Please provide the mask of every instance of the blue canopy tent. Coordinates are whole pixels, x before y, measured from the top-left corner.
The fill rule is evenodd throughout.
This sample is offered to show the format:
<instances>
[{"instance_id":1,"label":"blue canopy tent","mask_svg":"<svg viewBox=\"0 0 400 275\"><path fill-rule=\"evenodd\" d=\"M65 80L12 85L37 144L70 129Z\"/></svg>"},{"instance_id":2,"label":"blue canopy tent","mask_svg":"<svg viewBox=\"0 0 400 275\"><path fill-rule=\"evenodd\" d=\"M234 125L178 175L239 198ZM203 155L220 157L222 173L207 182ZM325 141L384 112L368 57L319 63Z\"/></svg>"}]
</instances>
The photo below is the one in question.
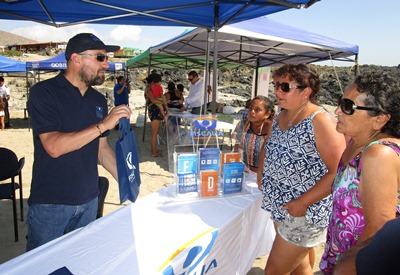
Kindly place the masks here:
<instances>
[{"instance_id":1,"label":"blue canopy tent","mask_svg":"<svg viewBox=\"0 0 400 275\"><path fill-rule=\"evenodd\" d=\"M26 78L28 78L28 73L26 69L26 62L19 61L8 58L1 55L0 56L0 72L1 74L6 73L21 73L21 75L24 71L26 75ZM25 108L24 115L26 118L26 110Z\"/></svg>"},{"instance_id":2,"label":"blue canopy tent","mask_svg":"<svg viewBox=\"0 0 400 275\"><path fill-rule=\"evenodd\" d=\"M25 72L26 70L26 63L24 62L11 59L8 58L1 55L0 56L0 72Z\"/></svg>"},{"instance_id":3,"label":"blue canopy tent","mask_svg":"<svg viewBox=\"0 0 400 275\"><path fill-rule=\"evenodd\" d=\"M0 19L13 20L28 20L57 27L69 26L84 23L112 24L166 26L189 26L205 28L214 32L213 86L213 90L216 90L216 81L218 41L217 36L218 30L225 25L239 22L293 8L300 9L309 7L320 0L221 0L217 1L201 0L180 0L168 1L162 0L144 1L118 0L71 0L65 1L43 0L38 1L28 0L0 1ZM202 46L206 49L206 75L209 75L209 42ZM209 85L207 76L205 86ZM206 97L206 89L203 93Z\"/></svg>"},{"instance_id":4,"label":"blue canopy tent","mask_svg":"<svg viewBox=\"0 0 400 275\"><path fill-rule=\"evenodd\" d=\"M26 71L32 71L37 72L33 74L34 78L34 83L40 81L40 72L46 71L50 71L65 70L67 67L67 63L64 51L56 56L48 59L37 61L26 62ZM109 62L109 67L106 71L113 71L114 73L117 71L123 71L125 75L125 62ZM27 86L29 86L28 82L27 78Z\"/></svg>"},{"instance_id":5,"label":"blue canopy tent","mask_svg":"<svg viewBox=\"0 0 400 275\"><path fill-rule=\"evenodd\" d=\"M58 27L87 23L127 25L177 26L188 26L208 28L219 28L229 23L235 23L257 17L293 8L307 8L319 0L222 0L218 1L200 0L180 0L168 1L162 0L142 1L120 0L71 0L65 1L43 0L10 0L8 1L0 1L0 19L13 20L27 20Z\"/></svg>"},{"instance_id":6,"label":"blue canopy tent","mask_svg":"<svg viewBox=\"0 0 400 275\"><path fill-rule=\"evenodd\" d=\"M65 70L67 67L67 63L64 52L63 52L53 57L48 59L37 61L26 62L26 71L34 71L33 75L34 79L33 82L35 83L40 81L40 72L49 71ZM109 67L106 71L113 71L114 73L117 71L123 71L125 75L125 62L109 62ZM27 87L30 87L28 76L26 80L27 82ZM27 89L27 98L29 98L29 89ZM24 65L25 67L25 62Z\"/></svg>"},{"instance_id":7,"label":"blue canopy tent","mask_svg":"<svg viewBox=\"0 0 400 275\"><path fill-rule=\"evenodd\" d=\"M53 70L65 70L67 67L65 55L64 51L63 53L59 54L58 55L48 59L44 60L28 62L26 62L26 70L36 70L40 71ZM116 71L125 70L125 63L123 62L110 62L109 60L109 66L108 71Z\"/></svg>"}]
</instances>

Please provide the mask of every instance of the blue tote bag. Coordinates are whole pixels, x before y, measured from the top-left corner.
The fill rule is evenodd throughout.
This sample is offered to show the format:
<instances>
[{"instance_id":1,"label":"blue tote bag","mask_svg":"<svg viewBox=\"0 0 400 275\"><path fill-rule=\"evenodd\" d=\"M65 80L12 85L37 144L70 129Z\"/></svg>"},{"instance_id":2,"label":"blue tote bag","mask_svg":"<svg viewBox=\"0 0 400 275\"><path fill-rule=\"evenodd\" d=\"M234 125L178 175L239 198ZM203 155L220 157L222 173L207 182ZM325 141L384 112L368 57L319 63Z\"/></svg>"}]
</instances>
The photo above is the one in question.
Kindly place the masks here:
<instances>
[{"instance_id":1,"label":"blue tote bag","mask_svg":"<svg viewBox=\"0 0 400 275\"><path fill-rule=\"evenodd\" d=\"M125 118L121 118L119 121L118 140L116 141L115 148L116 160L118 175L118 179L120 199L120 203L130 200L131 202L135 202L139 194L139 189L141 181L140 178L139 163L139 159L136 141L134 133L130 128L129 120Z\"/></svg>"}]
</instances>

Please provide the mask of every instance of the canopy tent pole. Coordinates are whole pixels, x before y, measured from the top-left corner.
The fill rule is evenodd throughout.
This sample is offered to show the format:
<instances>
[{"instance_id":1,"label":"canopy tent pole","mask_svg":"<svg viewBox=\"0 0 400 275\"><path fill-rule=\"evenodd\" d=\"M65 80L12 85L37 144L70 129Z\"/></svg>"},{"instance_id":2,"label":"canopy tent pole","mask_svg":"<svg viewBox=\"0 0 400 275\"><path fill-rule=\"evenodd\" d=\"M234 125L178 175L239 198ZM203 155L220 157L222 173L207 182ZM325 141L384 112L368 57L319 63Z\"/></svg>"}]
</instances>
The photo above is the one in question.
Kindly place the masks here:
<instances>
[{"instance_id":1,"label":"canopy tent pole","mask_svg":"<svg viewBox=\"0 0 400 275\"><path fill-rule=\"evenodd\" d=\"M209 79L210 73L209 59L210 53L210 37L211 33L210 29L207 29L207 37L206 46L205 67L204 86L204 90L203 101L204 103L202 107L205 109L200 113L206 114L207 112L208 106L207 108L208 98L208 87L210 84L210 77Z\"/></svg>"},{"instance_id":2,"label":"canopy tent pole","mask_svg":"<svg viewBox=\"0 0 400 275\"><path fill-rule=\"evenodd\" d=\"M212 114L216 114L216 104L217 84L218 78L217 74L218 66L217 61L218 63L218 40L219 20L219 5L217 2L214 9L214 39L213 60L213 73L212 94L212 104L211 102L212 110Z\"/></svg>"},{"instance_id":3,"label":"canopy tent pole","mask_svg":"<svg viewBox=\"0 0 400 275\"><path fill-rule=\"evenodd\" d=\"M355 57L355 77L359 75L360 74L359 67L358 58L358 54L356 54Z\"/></svg>"},{"instance_id":4,"label":"canopy tent pole","mask_svg":"<svg viewBox=\"0 0 400 275\"><path fill-rule=\"evenodd\" d=\"M255 71L256 69L255 74L254 89L254 97L257 96L258 92L258 77L259 71L258 71L260 63L260 59L258 57L257 60Z\"/></svg>"},{"instance_id":5,"label":"canopy tent pole","mask_svg":"<svg viewBox=\"0 0 400 275\"><path fill-rule=\"evenodd\" d=\"M218 29L215 29L214 32L214 47L213 66L213 74L212 93L212 100L211 104L212 108L212 114L215 114L216 112L216 102L217 88L218 74L217 76L218 70L218 63L217 65L218 59L218 38L217 40Z\"/></svg>"}]
</instances>

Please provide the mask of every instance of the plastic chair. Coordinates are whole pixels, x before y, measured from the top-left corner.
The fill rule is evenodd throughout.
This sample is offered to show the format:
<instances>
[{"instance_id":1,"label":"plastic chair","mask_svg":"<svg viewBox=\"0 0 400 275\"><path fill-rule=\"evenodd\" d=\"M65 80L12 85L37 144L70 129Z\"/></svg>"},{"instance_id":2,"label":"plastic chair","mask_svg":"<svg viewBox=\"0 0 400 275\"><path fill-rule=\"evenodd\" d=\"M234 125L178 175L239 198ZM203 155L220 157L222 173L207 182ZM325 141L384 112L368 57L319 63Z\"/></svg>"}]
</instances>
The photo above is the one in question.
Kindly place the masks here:
<instances>
[{"instance_id":1,"label":"plastic chair","mask_svg":"<svg viewBox=\"0 0 400 275\"><path fill-rule=\"evenodd\" d=\"M9 149L0 147L0 181L6 181L10 179L12 182L0 183L0 200L7 199L12 200L13 206L14 231L15 235L15 242L18 242L18 226L17 215L16 198L15 191L19 188L21 220L22 222L24 219L23 207L22 176L22 169L26 160L23 156L19 161L15 153ZM14 181L16 176L18 176L18 182Z\"/></svg>"},{"instance_id":2,"label":"plastic chair","mask_svg":"<svg viewBox=\"0 0 400 275\"><path fill-rule=\"evenodd\" d=\"M96 219L97 219L103 216L103 213L105 198L109 188L109 182L107 178L100 176L98 181L99 187L98 205L98 209Z\"/></svg>"}]
</instances>

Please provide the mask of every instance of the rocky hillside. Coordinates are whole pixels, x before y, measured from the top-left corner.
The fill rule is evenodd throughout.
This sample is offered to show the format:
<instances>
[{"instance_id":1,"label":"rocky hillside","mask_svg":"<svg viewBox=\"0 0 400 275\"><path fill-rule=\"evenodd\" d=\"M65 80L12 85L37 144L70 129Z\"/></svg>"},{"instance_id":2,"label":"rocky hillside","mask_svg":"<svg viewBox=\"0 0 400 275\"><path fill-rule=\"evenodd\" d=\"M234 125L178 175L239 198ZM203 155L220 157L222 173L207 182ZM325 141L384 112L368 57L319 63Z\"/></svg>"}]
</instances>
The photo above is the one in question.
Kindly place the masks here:
<instances>
[{"instance_id":1,"label":"rocky hillside","mask_svg":"<svg viewBox=\"0 0 400 275\"><path fill-rule=\"evenodd\" d=\"M20 36L4 31L0 30L0 46L4 46L18 44L34 43L37 42L37 41Z\"/></svg>"},{"instance_id":2,"label":"rocky hillside","mask_svg":"<svg viewBox=\"0 0 400 275\"><path fill-rule=\"evenodd\" d=\"M244 102L250 98L253 79L253 70L248 68L219 71L218 79L219 95L219 102L236 107L244 106ZM317 66L313 65L321 77L321 90L319 98L321 104L335 105L342 92L353 80L355 73L353 67L343 67ZM26 106L26 100L28 87L34 83L32 77L27 80L24 75L19 77L9 77L5 76L7 85L10 86L12 94L12 108L16 110L23 110ZM145 86L145 80L147 73L147 69L131 69L127 75L131 80L132 93L130 97L130 106L134 109L140 109L144 107L143 91ZM182 83L187 89L189 85L187 78L188 70L159 70L163 77L164 87L166 88L168 82L173 81L176 83ZM109 105L113 107L113 89L115 77L119 74L109 73L106 81L102 86L95 87L108 98ZM378 70L386 73L393 74L400 68L395 67L369 66L365 65L360 67L360 72L372 70ZM39 76L41 80L52 77L57 73L53 72L51 73L43 73ZM270 89L270 98L275 101L274 94ZM121 60L111 60L114 61L123 61Z\"/></svg>"},{"instance_id":3,"label":"rocky hillside","mask_svg":"<svg viewBox=\"0 0 400 275\"><path fill-rule=\"evenodd\" d=\"M253 80L253 70L248 68L240 68L231 70L219 71L218 78L218 85L220 94L220 101L236 107L243 106L243 99L250 99ZM321 89L319 99L321 104L335 105L337 100L348 85L353 81L355 74L354 67L342 67L320 66L312 65L320 75L321 81ZM186 87L190 87L186 80L188 71L180 70L172 70L164 71L160 70L165 82L172 81L176 83L183 83ZM392 74L400 69L397 67L389 67L370 65L364 65L359 68L360 73L372 70ZM133 70L130 77L136 79L144 79L146 75L147 70ZM136 81L136 89L142 89L144 84ZM270 98L275 99L272 90L269 91ZM231 96L227 97L223 95L235 95L240 97L236 99Z\"/></svg>"},{"instance_id":4,"label":"rocky hillside","mask_svg":"<svg viewBox=\"0 0 400 275\"><path fill-rule=\"evenodd\" d=\"M218 80L219 98L219 102L238 107L243 105L245 100L251 97L251 93L253 78L253 70L248 68L241 68L239 69L219 71ZM319 99L321 104L335 105L342 92L354 78L355 73L353 67L314 66L321 78L321 89ZM5 82L12 88L15 108L20 109L25 108L27 87L32 84L32 79L28 79L28 83L23 76L18 78L10 78ZM136 95L142 95L145 84L144 80L147 74L147 69L133 69L129 71L129 77L132 81L132 89ZM168 82L182 83L185 87L189 87L186 70L160 70L166 88ZM18 43L27 43L35 41L0 30L0 45L4 45ZM108 97L112 106L112 91L114 84L114 75L111 73L106 82L101 86L97 88ZM386 67L370 65L365 65L360 67L360 72L372 70L378 70L386 73L393 74L396 70L400 70L400 67ZM132 97L132 106L135 108L141 108L144 101ZM38 53L48 58L57 53L49 52ZM40 77L43 79L53 76L55 73L47 73ZM271 99L275 100L272 90L269 94ZM127 60L113 60L111 61L120 61L124 62ZM23 60L21 57L14 59Z\"/></svg>"}]
</instances>

